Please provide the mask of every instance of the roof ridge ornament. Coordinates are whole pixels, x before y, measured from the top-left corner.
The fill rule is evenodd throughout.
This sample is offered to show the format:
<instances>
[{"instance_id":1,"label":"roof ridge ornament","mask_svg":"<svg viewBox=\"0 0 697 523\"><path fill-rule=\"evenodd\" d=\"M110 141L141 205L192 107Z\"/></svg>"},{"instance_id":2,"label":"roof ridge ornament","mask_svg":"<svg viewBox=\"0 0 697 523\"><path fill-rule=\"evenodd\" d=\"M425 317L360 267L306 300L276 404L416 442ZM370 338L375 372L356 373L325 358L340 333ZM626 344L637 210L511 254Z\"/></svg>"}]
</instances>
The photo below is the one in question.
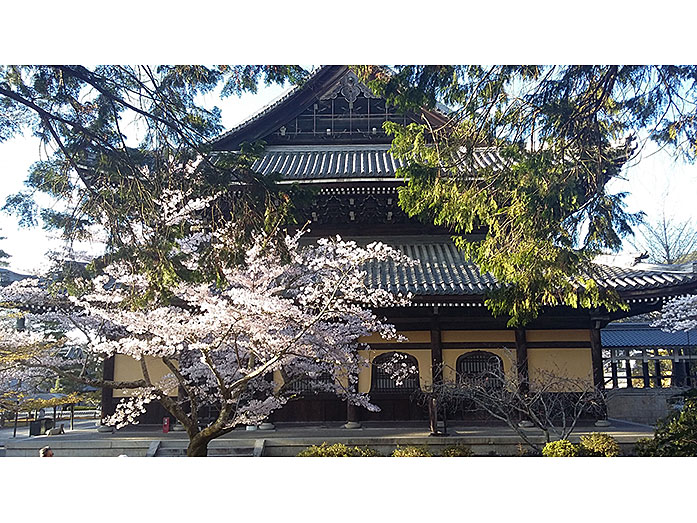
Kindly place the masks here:
<instances>
[{"instance_id":1,"label":"roof ridge ornament","mask_svg":"<svg viewBox=\"0 0 697 523\"><path fill-rule=\"evenodd\" d=\"M359 95L360 94L367 98L378 98L367 86L360 81L355 73L349 70L335 85L330 88L328 92L320 98L321 100L334 99L340 94L350 103L354 103Z\"/></svg>"}]
</instances>

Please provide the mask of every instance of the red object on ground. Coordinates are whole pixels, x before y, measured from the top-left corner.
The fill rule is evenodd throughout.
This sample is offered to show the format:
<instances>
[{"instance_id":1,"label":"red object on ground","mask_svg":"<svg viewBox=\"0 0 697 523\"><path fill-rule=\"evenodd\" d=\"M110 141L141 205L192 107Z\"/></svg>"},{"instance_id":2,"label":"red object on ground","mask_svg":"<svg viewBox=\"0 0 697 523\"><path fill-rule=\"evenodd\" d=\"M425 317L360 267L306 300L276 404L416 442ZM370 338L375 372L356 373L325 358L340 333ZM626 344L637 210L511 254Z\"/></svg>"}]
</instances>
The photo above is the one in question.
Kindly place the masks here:
<instances>
[{"instance_id":1,"label":"red object on ground","mask_svg":"<svg viewBox=\"0 0 697 523\"><path fill-rule=\"evenodd\" d=\"M163 423L162 427L163 433L168 433L170 429L170 418L168 417L164 417L163 419Z\"/></svg>"}]
</instances>

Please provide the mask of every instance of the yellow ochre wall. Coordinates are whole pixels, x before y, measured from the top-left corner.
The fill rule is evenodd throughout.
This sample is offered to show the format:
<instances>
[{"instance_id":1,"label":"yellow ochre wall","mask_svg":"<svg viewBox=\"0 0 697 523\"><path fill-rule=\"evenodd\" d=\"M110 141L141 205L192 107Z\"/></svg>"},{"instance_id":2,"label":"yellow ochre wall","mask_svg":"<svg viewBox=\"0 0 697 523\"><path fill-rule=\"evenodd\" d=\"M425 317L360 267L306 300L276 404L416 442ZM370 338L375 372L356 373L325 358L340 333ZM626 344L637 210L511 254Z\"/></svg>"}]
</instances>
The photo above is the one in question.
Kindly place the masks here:
<instances>
[{"instance_id":1,"label":"yellow ochre wall","mask_svg":"<svg viewBox=\"0 0 697 523\"><path fill-rule=\"evenodd\" d=\"M540 378L540 370L574 379L587 380L588 384L592 384L592 363L590 347L582 348L562 348L540 348L528 349L528 366L530 379L533 383ZM526 332L527 343L562 342L590 342L590 331L586 329L568 330L531 330Z\"/></svg>"},{"instance_id":2,"label":"yellow ochre wall","mask_svg":"<svg viewBox=\"0 0 697 523\"><path fill-rule=\"evenodd\" d=\"M586 380L592 384L592 365L590 348L578 348L556 349L533 349L528 351L528 367L530 379L532 383L539 379L544 379L544 374L539 371L545 371L558 376L563 376L573 379Z\"/></svg>"},{"instance_id":3,"label":"yellow ochre wall","mask_svg":"<svg viewBox=\"0 0 697 523\"><path fill-rule=\"evenodd\" d=\"M515 335L513 330L443 330L441 334L441 342L448 344L483 342L487 344L501 343L501 347L488 347L446 348L442 349L444 368L444 380L454 381L457 358L463 354L479 350L490 352L502 358L505 373L513 379L515 370ZM592 381L592 368L590 348L563 348L528 348L528 367L531 380L539 378L540 369L560 375ZM421 388L427 388L432 383L431 356L430 349L417 349L402 347L403 342L385 340L375 333L373 336L364 337L359 341L371 344L371 349L359 351L370 363L378 355L389 352L398 351L412 355L417 359ZM590 342L590 331L578 330L526 330L527 343L562 342ZM124 355L116 355L114 365L114 379L120 381L142 379L140 362ZM152 381L156 381L170 371L159 359L147 357L146 361ZM430 343L430 331L401 331L397 333L407 338L406 344L415 343ZM371 365L361 370L359 377L359 392L366 393L370 391L371 381ZM114 398L127 397L130 391L114 390ZM282 381L279 374L274 376L278 383ZM175 396L177 391L170 391L170 395Z\"/></svg>"},{"instance_id":4,"label":"yellow ochre wall","mask_svg":"<svg viewBox=\"0 0 697 523\"><path fill-rule=\"evenodd\" d=\"M140 361L134 359L126 355L118 354L114 356L114 381L130 381L143 379ZM171 373L165 364L159 359L148 356L146 356L145 360L151 381L155 383L164 376ZM113 397L117 398L128 397L132 394L130 390L114 389L113 393ZM177 390L170 390L167 395L173 396L177 396Z\"/></svg>"},{"instance_id":5,"label":"yellow ochre wall","mask_svg":"<svg viewBox=\"0 0 697 523\"><path fill-rule=\"evenodd\" d=\"M571 329L567 330L526 330L526 338L527 342L560 342L567 341L590 342L590 331L586 329Z\"/></svg>"},{"instance_id":6,"label":"yellow ochre wall","mask_svg":"<svg viewBox=\"0 0 697 523\"><path fill-rule=\"evenodd\" d=\"M447 344L468 343L467 348L443 348L444 380L454 381L457 358L463 354L476 351L486 351L501 357L506 375L511 379L515 377L516 362L515 345L515 332L511 330L445 330L441 332L441 342ZM534 381L540 377L539 369L575 379L586 379L592 383L592 369L590 348L569 347L551 348L532 348L528 347L528 366L530 378ZM432 382L431 361L431 353L429 349L416 349L400 347L400 342L389 342L376 335L360 339L371 344L371 350L360 352L370 363L377 355L394 351L402 352L414 356L418 362L421 388L428 385ZM557 344L564 342L590 342L590 330L575 329L573 330L526 330L526 339L528 343L540 343L550 342ZM408 338L407 343L430 343L430 331L401 331L398 333ZM359 376L359 392L369 392L371 384L371 366L362 370ZM471 347L476 342L482 342L482 347ZM501 343L501 347L490 347L495 343Z\"/></svg>"},{"instance_id":7,"label":"yellow ochre wall","mask_svg":"<svg viewBox=\"0 0 697 523\"><path fill-rule=\"evenodd\" d=\"M445 330L441 332L441 339L442 343L471 342L486 342L493 343L498 342L510 344L515 344L515 336L514 331L475 330Z\"/></svg>"}]
</instances>

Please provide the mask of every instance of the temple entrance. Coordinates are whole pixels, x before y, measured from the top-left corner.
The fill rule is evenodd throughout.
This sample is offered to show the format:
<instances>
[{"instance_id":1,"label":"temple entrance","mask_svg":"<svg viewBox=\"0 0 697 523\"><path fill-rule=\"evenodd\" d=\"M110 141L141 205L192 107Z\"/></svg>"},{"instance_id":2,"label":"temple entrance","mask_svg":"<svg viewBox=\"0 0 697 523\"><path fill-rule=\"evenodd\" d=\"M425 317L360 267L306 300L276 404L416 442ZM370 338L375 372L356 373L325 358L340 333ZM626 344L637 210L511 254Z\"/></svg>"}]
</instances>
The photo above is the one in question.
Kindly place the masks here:
<instances>
[{"instance_id":1,"label":"temple entrance","mask_svg":"<svg viewBox=\"0 0 697 523\"><path fill-rule=\"evenodd\" d=\"M427 410L419 404L417 396L419 389L419 375L418 362L414 356L399 352L391 352L377 356L373 361L370 395L372 402L381 408L380 412L372 412L362 409L360 415L362 421L399 421L422 420L428 419Z\"/></svg>"}]
</instances>

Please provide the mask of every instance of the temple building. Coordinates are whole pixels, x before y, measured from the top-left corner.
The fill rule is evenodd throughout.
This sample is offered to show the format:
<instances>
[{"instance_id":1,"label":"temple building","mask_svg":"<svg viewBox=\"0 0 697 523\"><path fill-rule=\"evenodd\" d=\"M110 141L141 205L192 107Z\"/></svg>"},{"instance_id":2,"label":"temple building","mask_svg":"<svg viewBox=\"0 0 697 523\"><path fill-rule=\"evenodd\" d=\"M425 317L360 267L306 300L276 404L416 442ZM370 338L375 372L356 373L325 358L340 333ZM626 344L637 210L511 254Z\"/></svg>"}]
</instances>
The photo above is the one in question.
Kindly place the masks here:
<instances>
[{"instance_id":1,"label":"temple building","mask_svg":"<svg viewBox=\"0 0 697 523\"><path fill-rule=\"evenodd\" d=\"M407 217L398 204L398 188L405 182L395 177L402 163L390 153L391 139L383 130L384 121L446 123L447 109L422 110L420 114L398 111L364 85L347 66L327 66L317 69L303 85L296 87L214 141L215 150L235 151L245 142L266 141L265 152L252 168L265 175L277 174L284 183L313 189L313 200L299 209L303 221L310 222L308 239L338 235L363 244L378 240L399 249L418 263L412 267L377 262L367 267L369 285L414 295L410 306L377 311L386 317L408 341L391 343L376 336L364 340L371 345L363 354L372 364L359 375L359 391L369 393L381 412L351 409L334 396L298 390L298 398L274 413L274 421L356 421L424 419L426 410L412 400L415 388L427 389L435 379L453 380L457 375L475 375L494 362L508 375L522 373L531 377L544 371L560 372L602 387L620 379L614 357L604 360L600 332L611 320L659 309L667 298L697 291L697 272L693 265L676 267L612 263L599 265L599 285L614 288L629 305L631 310L614 312L564 307L547 308L524 328L507 328L507 317L494 317L483 304L488 292L498 284L489 274L482 274L454 245L448 230ZM419 371L400 385L379 367L379 363L397 352ZM120 355L107 365L105 378L126 379L136 368ZM496 168L503 161L494 148L477 149L474 159L479 166ZM119 394L105 391L105 410L110 411Z\"/></svg>"}]
</instances>

